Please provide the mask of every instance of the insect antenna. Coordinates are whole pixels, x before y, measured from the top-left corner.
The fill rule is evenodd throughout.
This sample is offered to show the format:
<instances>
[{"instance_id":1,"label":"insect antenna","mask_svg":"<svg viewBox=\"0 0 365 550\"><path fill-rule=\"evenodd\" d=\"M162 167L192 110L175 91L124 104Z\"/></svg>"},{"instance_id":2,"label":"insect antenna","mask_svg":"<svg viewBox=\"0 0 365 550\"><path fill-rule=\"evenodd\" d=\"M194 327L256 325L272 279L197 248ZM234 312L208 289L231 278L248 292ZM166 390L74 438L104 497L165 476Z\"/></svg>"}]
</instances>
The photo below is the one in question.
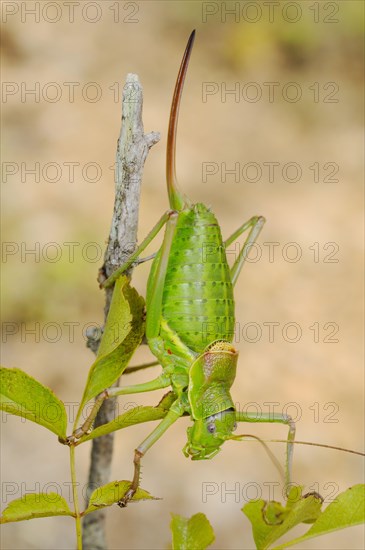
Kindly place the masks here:
<instances>
[{"instance_id":1,"label":"insect antenna","mask_svg":"<svg viewBox=\"0 0 365 550\"><path fill-rule=\"evenodd\" d=\"M290 442L293 444L313 446L335 450L349 453L365 457L365 453L360 451L356 451L354 450L332 445L324 444L313 442L301 441L295 440ZM244 439L248 440L255 440L259 439L257 437L250 434L243 434L239 435L231 436L229 439L240 441ZM288 441L284 439L278 439L262 440L260 439L260 443L287 443Z\"/></svg>"},{"instance_id":2,"label":"insect antenna","mask_svg":"<svg viewBox=\"0 0 365 550\"><path fill-rule=\"evenodd\" d=\"M298 441L295 440L291 443L295 444L313 446L330 449L349 453L365 457L365 453L363 452L332 445L324 444L322 444L314 442ZM270 440L270 442L287 443L287 440L273 439L274 440Z\"/></svg>"},{"instance_id":3,"label":"insect antenna","mask_svg":"<svg viewBox=\"0 0 365 550\"><path fill-rule=\"evenodd\" d=\"M263 447L268 456L275 467L277 469L282 480L284 482L285 478L284 471L279 461L272 452L268 446L265 441L258 437L253 435L245 435L241 436L235 436L229 439L236 439L236 437L249 437L259 442Z\"/></svg>"}]
</instances>

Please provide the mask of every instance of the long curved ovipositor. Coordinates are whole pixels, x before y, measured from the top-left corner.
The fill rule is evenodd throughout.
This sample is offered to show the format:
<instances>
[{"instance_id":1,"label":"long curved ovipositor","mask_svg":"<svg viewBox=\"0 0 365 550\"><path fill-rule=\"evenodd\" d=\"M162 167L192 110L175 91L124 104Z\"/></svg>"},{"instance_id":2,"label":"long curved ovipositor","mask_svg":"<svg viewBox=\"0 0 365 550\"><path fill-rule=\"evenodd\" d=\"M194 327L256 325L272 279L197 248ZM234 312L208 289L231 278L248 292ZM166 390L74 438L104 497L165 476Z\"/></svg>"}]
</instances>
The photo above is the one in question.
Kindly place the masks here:
<instances>
[{"instance_id":1,"label":"long curved ovipositor","mask_svg":"<svg viewBox=\"0 0 365 550\"><path fill-rule=\"evenodd\" d=\"M176 82L171 106L168 133L166 163L166 175L169 200L171 209L176 210L181 210L185 205L189 205L190 201L178 190L176 178L176 139L178 119L179 110L185 78L195 38L195 30L193 30L189 38L182 60Z\"/></svg>"}]
</instances>

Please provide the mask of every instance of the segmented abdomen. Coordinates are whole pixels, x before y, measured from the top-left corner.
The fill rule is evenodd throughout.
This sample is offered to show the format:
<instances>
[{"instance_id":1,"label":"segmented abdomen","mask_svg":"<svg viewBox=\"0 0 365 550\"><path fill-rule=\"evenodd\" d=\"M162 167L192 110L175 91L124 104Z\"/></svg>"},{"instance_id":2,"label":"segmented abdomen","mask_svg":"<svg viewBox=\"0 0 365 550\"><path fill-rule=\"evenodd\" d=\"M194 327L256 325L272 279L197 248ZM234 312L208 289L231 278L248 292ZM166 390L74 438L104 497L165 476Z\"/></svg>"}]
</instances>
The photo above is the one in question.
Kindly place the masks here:
<instances>
[{"instance_id":1,"label":"segmented abdomen","mask_svg":"<svg viewBox=\"0 0 365 550\"><path fill-rule=\"evenodd\" d=\"M185 344L194 351L200 353L214 340L221 339L232 341L234 326L234 305L232 284L219 226L214 214L202 204L197 204L191 209L184 210L179 213L175 235L170 254L164 289L162 314L164 318Z\"/></svg>"}]
</instances>

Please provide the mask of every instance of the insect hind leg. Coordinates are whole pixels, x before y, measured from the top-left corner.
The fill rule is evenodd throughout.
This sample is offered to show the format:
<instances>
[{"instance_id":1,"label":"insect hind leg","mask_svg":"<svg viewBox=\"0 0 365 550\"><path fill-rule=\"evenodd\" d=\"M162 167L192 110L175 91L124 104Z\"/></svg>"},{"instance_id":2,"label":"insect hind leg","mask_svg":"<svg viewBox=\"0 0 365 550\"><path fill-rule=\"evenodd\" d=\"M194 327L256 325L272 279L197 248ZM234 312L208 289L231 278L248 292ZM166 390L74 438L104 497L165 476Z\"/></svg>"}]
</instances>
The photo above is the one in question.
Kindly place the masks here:
<instances>
[{"instance_id":1,"label":"insect hind leg","mask_svg":"<svg viewBox=\"0 0 365 550\"><path fill-rule=\"evenodd\" d=\"M287 440L286 462L285 469L285 483L287 494L291 484L291 477L293 454L296 429L295 423L289 415L278 413L261 413L258 417L257 413L242 412L236 411L236 418L237 422L266 423L278 423L287 425L289 429Z\"/></svg>"},{"instance_id":2,"label":"insect hind leg","mask_svg":"<svg viewBox=\"0 0 365 550\"><path fill-rule=\"evenodd\" d=\"M248 255L250 248L255 242L266 220L261 216L255 216L240 226L224 243L226 248L231 244L246 231L250 229L249 233L231 269L231 278L233 286L235 285L244 263Z\"/></svg>"},{"instance_id":3,"label":"insect hind leg","mask_svg":"<svg viewBox=\"0 0 365 550\"><path fill-rule=\"evenodd\" d=\"M117 503L122 508L126 506L136 492L139 486L140 479L141 459L146 453L160 438L168 429L173 424L184 414L184 408L179 400L176 400L171 406L165 417L150 434L137 448L134 455L134 474L132 483L130 488L122 499Z\"/></svg>"},{"instance_id":4,"label":"insect hind leg","mask_svg":"<svg viewBox=\"0 0 365 550\"><path fill-rule=\"evenodd\" d=\"M167 223L171 216L171 211L166 211L160 219L155 225L150 232L125 263L112 273L109 278L104 281L101 286L104 288L111 286L117 279L121 275L130 268L133 264L137 262L142 263L142 261L147 261L149 258L142 260L138 260L141 253L146 249L149 244L156 236L166 223Z\"/></svg>"}]
</instances>

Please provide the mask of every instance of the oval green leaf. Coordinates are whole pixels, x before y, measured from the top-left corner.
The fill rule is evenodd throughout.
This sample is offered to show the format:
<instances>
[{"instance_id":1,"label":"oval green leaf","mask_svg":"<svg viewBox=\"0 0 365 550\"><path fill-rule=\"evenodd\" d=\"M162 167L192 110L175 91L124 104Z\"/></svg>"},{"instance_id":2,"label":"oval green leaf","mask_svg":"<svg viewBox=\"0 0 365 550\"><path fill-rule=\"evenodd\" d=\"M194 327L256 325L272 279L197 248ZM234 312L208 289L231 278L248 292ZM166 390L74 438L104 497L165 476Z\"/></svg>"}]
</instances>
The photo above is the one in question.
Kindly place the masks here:
<instances>
[{"instance_id":1,"label":"oval green leaf","mask_svg":"<svg viewBox=\"0 0 365 550\"><path fill-rule=\"evenodd\" d=\"M56 493L30 493L21 498L13 501L6 507L0 519L0 523L6 523L27 520L44 517L59 516L73 516L73 513L71 512L65 499Z\"/></svg>"},{"instance_id":2,"label":"oval green leaf","mask_svg":"<svg viewBox=\"0 0 365 550\"><path fill-rule=\"evenodd\" d=\"M104 390L112 385L119 377L129 362L134 352L141 342L144 332L144 300L129 284L129 280L123 276L116 281L108 315L103 335L95 362L91 366L82 400L78 414L78 419L85 404Z\"/></svg>"},{"instance_id":3,"label":"oval green leaf","mask_svg":"<svg viewBox=\"0 0 365 550\"><path fill-rule=\"evenodd\" d=\"M129 410L125 413L117 417L108 423L97 427L91 433L84 436L75 444L77 445L82 443L127 427L141 423L163 419L166 415L172 403L175 401L176 397L173 392L170 392L164 396L160 403L156 407L150 406L139 406Z\"/></svg>"},{"instance_id":4,"label":"oval green leaf","mask_svg":"<svg viewBox=\"0 0 365 550\"><path fill-rule=\"evenodd\" d=\"M16 368L12 369L1 367L0 370L0 406L1 410L5 411L14 415L23 417L45 427L63 439L66 435L67 418L64 404L55 395L51 390L21 370Z\"/></svg>"},{"instance_id":5,"label":"oval green leaf","mask_svg":"<svg viewBox=\"0 0 365 550\"><path fill-rule=\"evenodd\" d=\"M283 549L294 545L309 539L328 533L345 528L365 523L365 484L357 484L337 496L335 501L328 505L326 509L321 514L305 535L302 536L282 545L275 547L275 550Z\"/></svg>"},{"instance_id":6,"label":"oval green leaf","mask_svg":"<svg viewBox=\"0 0 365 550\"><path fill-rule=\"evenodd\" d=\"M312 494L304 497L300 497L301 491L301 487L293 487L289 496L286 506L274 501L266 501L262 500L252 501L245 505L242 510L251 522L252 526L254 540L257 548L263 550L267 548L276 540L300 523L305 522L312 522L319 517L322 503L321 499L317 496Z\"/></svg>"},{"instance_id":7,"label":"oval green leaf","mask_svg":"<svg viewBox=\"0 0 365 550\"><path fill-rule=\"evenodd\" d=\"M213 543L215 538L214 531L205 515L202 513L198 513L189 518L178 515L172 514L172 520L170 526L172 534L172 546L173 550L203 550Z\"/></svg>"},{"instance_id":8,"label":"oval green leaf","mask_svg":"<svg viewBox=\"0 0 365 550\"><path fill-rule=\"evenodd\" d=\"M110 506L116 503L124 497L131 485L130 481L123 480L121 481L113 481L95 490L92 494L89 501L89 505L82 515L86 515L94 511L99 510L102 508ZM140 488L138 488L134 496L132 497L131 502L141 500L160 500L156 497L153 497L150 493Z\"/></svg>"}]
</instances>

